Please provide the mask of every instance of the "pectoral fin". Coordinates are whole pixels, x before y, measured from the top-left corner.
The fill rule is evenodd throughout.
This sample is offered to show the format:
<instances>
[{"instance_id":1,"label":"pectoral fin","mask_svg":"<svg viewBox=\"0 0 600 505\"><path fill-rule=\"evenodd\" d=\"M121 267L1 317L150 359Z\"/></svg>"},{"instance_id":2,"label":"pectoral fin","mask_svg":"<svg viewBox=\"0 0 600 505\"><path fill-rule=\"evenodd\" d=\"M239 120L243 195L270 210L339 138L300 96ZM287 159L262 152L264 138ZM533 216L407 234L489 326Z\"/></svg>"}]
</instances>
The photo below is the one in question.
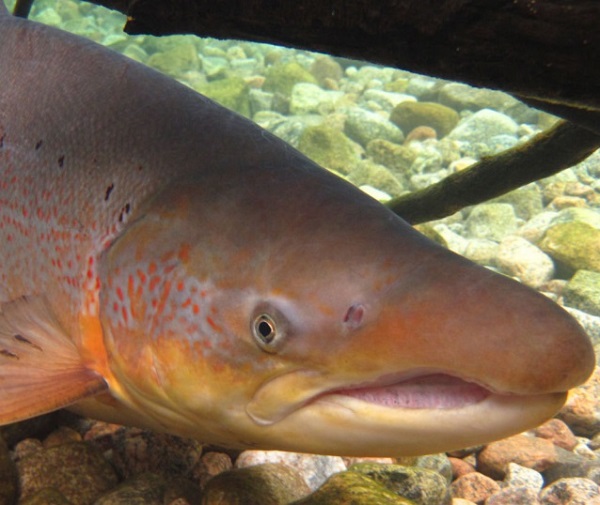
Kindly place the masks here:
<instances>
[{"instance_id":1,"label":"pectoral fin","mask_svg":"<svg viewBox=\"0 0 600 505\"><path fill-rule=\"evenodd\" d=\"M14 422L62 408L106 389L106 384L100 376L85 366L74 344L61 326L42 296L20 298L0 305L0 425Z\"/></svg>"}]
</instances>

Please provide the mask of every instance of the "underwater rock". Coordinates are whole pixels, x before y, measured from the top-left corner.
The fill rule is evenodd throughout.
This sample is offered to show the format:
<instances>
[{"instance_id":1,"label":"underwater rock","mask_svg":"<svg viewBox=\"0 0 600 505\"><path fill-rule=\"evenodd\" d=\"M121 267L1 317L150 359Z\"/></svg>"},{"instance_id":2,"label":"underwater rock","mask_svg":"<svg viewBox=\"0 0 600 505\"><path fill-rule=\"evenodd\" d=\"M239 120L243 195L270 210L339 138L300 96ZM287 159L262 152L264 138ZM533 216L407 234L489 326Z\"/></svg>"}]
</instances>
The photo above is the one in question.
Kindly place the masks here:
<instances>
[{"instance_id":1,"label":"underwater rock","mask_svg":"<svg viewBox=\"0 0 600 505\"><path fill-rule=\"evenodd\" d=\"M200 490L191 483L180 479L173 479L168 481L161 476L154 474L149 473L136 476L124 482L94 502L94 505L160 505L169 504L179 498L183 498L188 505L200 505Z\"/></svg>"},{"instance_id":2,"label":"underwater rock","mask_svg":"<svg viewBox=\"0 0 600 505\"><path fill-rule=\"evenodd\" d=\"M97 498L117 484L117 477L112 467L96 449L84 443L70 443L55 447L37 451L17 461L17 466L22 500L26 500L44 488L52 488L60 492L74 505L85 505L93 503Z\"/></svg>"},{"instance_id":3,"label":"underwater rock","mask_svg":"<svg viewBox=\"0 0 600 505\"><path fill-rule=\"evenodd\" d=\"M538 492L527 487L510 487L505 489L502 489L494 493L485 501L485 505L541 505L538 496Z\"/></svg>"},{"instance_id":4,"label":"underwater rock","mask_svg":"<svg viewBox=\"0 0 600 505\"><path fill-rule=\"evenodd\" d=\"M370 109L376 110L375 107L390 114L394 107L403 102L416 102L416 97L403 93L399 93L377 89L367 89L362 95L359 101L359 104Z\"/></svg>"},{"instance_id":5,"label":"underwater rock","mask_svg":"<svg viewBox=\"0 0 600 505\"><path fill-rule=\"evenodd\" d=\"M9 450L1 435L0 437L0 504L12 504L15 500L17 493L17 473L15 465L10 456Z\"/></svg>"},{"instance_id":6,"label":"underwater rock","mask_svg":"<svg viewBox=\"0 0 600 505\"><path fill-rule=\"evenodd\" d=\"M185 43L180 43L166 50L152 54L147 61L148 65L166 74L176 77L180 76L184 72L188 70L198 70L200 67L200 62L195 45L190 41Z\"/></svg>"},{"instance_id":7,"label":"underwater rock","mask_svg":"<svg viewBox=\"0 0 600 505\"><path fill-rule=\"evenodd\" d=\"M578 270L568 283L563 293L565 305L569 306L593 315L600 316L600 272L584 270Z\"/></svg>"},{"instance_id":8,"label":"underwater rock","mask_svg":"<svg viewBox=\"0 0 600 505\"><path fill-rule=\"evenodd\" d=\"M24 500L19 500L19 505L73 505L73 503L67 499L64 495L55 489L49 488L44 488L30 497Z\"/></svg>"},{"instance_id":9,"label":"underwater rock","mask_svg":"<svg viewBox=\"0 0 600 505\"><path fill-rule=\"evenodd\" d=\"M510 462L514 462L527 468L531 468L537 471L543 471L555 464L558 458L556 450L551 441L523 435L517 435L489 444L477 455L477 470L491 478L500 480L505 477Z\"/></svg>"},{"instance_id":10,"label":"underwater rock","mask_svg":"<svg viewBox=\"0 0 600 505\"><path fill-rule=\"evenodd\" d=\"M454 82L448 82L441 86L438 92L438 101L442 104L447 106L457 111L468 110L475 112L482 109L489 108L504 112L513 108L520 102L510 95L504 92L470 86L466 84Z\"/></svg>"},{"instance_id":11,"label":"underwater rock","mask_svg":"<svg viewBox=\"0 0 600 505\"><path fill-rule=\"evenodd\" d=\"M296 471L284 464L265 463L257 466L235 469L219 474L208 482L204 489L202 503L204 505L283 505L306 496L311 491L302 478Z\"/></svg>"},{"instance_id":12,"label":"underwater rock","mask_svg":"<svg viewBox=\"0 0 600 505\"><path fill-rule=\"evenodd\" d=\"M201 488L204 488L207 482L213 477L219 474L232 469L234 467L230 456L224 453L211 451L203 455L199 463L194 466L191 473L191 480L199 484Z\"/></svg>"},{"instance_id":13,"label":"underwater rock","mask_svg":"<svg viewBox=\"0 0 600 505\"><path fill-rule=\"evenodd\" d=\"M551 223L551 225L572 222L580 222L585 223L595 228L600 230L600 212L591 209L583 208L570 208L559 211Z\"/></svg>"},{"instance_id":14,"label":"underwater rock","mask_svg":"<svg viewBox=\"0 0 600 505\"><path fill-rule=\"evenodd\" d=\"M362 160L356 166L348 178L352 183L358 186L367 185L371 185L393 197L399 196L408 191L395 176L385 167L369 160Z\"/></svg>"},{"instance_id":15,"label":"underwater rock","mask_svg":"<svg viewBox=\"0 0 600 505\"><path fill-rule=\"evenodd\" d=\"M367 476L353 471L346 471L334 475L322 486L312 494L301 500L289 505L330 505L334 504L339 505L416 505L412 501L397 495L393 492Z\"/></svg>"},{"instance_id":16,"label":"underwater rock","mask_svg":"<svg viewBox=\"0 0 600 505\"><path fill-rule=\"evenodd\" d=\"M600 432L600 406L597 399L600 398L600 368L597 366L594 372L590 379L583 385L573 390L569 396L566 403L559 412L556 417L564 421L576 435L591 437Z\"/></svg>"},{"instance_id":17,"label":"underwater rock","mask_svg":"<svg viewBox=\"0 0 600 505\"><path fill-rule=\"evenodd\" d=\"M299 64L295 62L279 63L272 66L267 70L266 77L263 87L264 90L290 97L293 89L296 84L301 82L308 83L317 84L317 81L313 75Z\"/></svg>"},{"instance_id":18,"label":"underwater rock","mask_svg":"<svg viewBox=\"0 0 600 505\"><path fill-rule=\"evenodd\" d=\"M407 135L405 139L404 144L408 144L414 141L423 142L423 141L432 139L433 140L437 139L437 132L433 128L426 126L419 126L410 131Z\"/></svg>"},{"instance_id":19,"label":"underwater rock","mask_svg":"<svg viewBox=\"0 0 600 505\"><path fill-rule=\"evenodd\" d=\"M321 55L316 57L310 68L310 72L314 77L319 85L322 87L327 87L330 81L338 82L344 75L344 70L338 61L330 56L326 55Z\"/></svg>"},{"instance_id":20,"label":"underwater rock","mask_svg":"<svg viewBox=\"0 0 600 505\"><path fill-rule=\"evenodd\" d=\"M344 129L347 136L363 146L367 146L370 141L377 139L381 139L399 144L404 141L404 135L401 129L377 113L367 111L356 106L348 111Z\"/></svg>"},{"instance_id":21,"label":"underwater rock","mask_svg":"<svg viewBox=\"0 0 600 505\"><path fill-rule=\"evenodd\" d=\"M512 205L517 216L522 219L528 220L543 211L543 198L541 189L537 184L532 183L505 194L492 200L492 202L501 203L508 203Z\"/></svg>"},{"instance_id":22,"label":"underwater rock","mask_svg":"<svg viewBox=\"0 0 600 505\"><path fill-rule=\"evenodd\" d=\"M514 233L524 238L530 242L536 244L541 240L549 227L550 227L551 223L558 213L554 211L543 211L530 219Z\"/></svg>"},{"instance_id":23,"label":"underwater rock","mask_svg":"<svg viewBox=\"0 0 600 505\"><path fill-rule=\"evenodd\" d=\"M3 438L7 445L11 447L18 443L19 441L33 437L44 437L54 429L56 425L56 412L29 419L0 427L0 437Z\"/></svg>"},{"instance_id":24,"label":"underwater rock","mask_svg":"<svg viewBox=\"0 0 600 505\"><path fill-rule=\"evenodd\" d=\"M328 91L324 90L315 84L307 83L297 83L292 89L289 107L290 113L298 115L313 113L326 114L334 110L335 106L335 102L343 97L343 93L339 91Z\"/></svg>"},{"instance_id":25,"label":"underwater rock","mask_svg":"<svg viewBox=\"0 0 600 505\"><path fill-rule=\"evenodd\" d=\"M535 491L536 495L541 490L544 484L544 480L541 473L512 462L508 464L506 475L503 481L505 487L513 487L526 488Z\"/></svg>"},{"instance_id":26,"label":"underwater rock","mask_svg":"<svg viewBox=\"0 0 600 505\"><path fill-rule=\"evenodd\" d=\"M501 113L488 109L483 109L461 121L448 135L448 138L474 144L479 143L487 144L490 138L502 134L516 136L518 125L513 119Z\"/></svg>"},{"instance_id":27,"label":"underwater rock","mask_svg":"<svg viewBox=\"0 0 600 505\"><path fill-rule=\"evenodd\" d=\"M484 203L473 208L465 223L467 234L471 237L494 240L499 242L505 236L512 233L517 229L518 225L517 219L512 205L501 203Z\"/></svg>"},{"instance_id":28,"label":"underwater rock","mask_svg":"<svg viewBox=\"0 0 600 505\"><path fill-rule=\"evenodd\" d=\"M424 76L413 74L412 73L405 87L405 92L416 97L420 99L425 96L430 96L440 81Z\"/></svg>"},{"instance_id":29,"label":"underwater rock","mask_svg":"<svg viewBox=\"0 0 600 505\"><path fill-rule=\"evenodd\" d=\"M556 260L574 270L582 269L600 272L600 231L586 223L578 221L562 223L550 227L539 244L540 248Z\"/></svg>"},{"instance_id":30,"label":"underwater rock","mask_svg":"<svg viewBox=\"0 0 600 505\"><path fill-rule=\"evenodd\" d=\"M105 450L110 450L112 457L112 463L119 473L126 478L139 474L147 472L170 476L189 476L200 461L202 453L202 444L195 440L182 438L172 435L147 431L136 428L124 427L113 434L111 442L104 442Z\"/></svg>"},{"instance_id":31,"label":"underwater rock","mask_svg":"<svg viewBox=\"0 0 600 505\"><path fill-rule=\"evenodd\" d=\"M483 505L485 500L500 489L499 484L492 479L478 472L473 472L465 475L459 478L452 483L450 490L452 497L467 499L479 505Z\"/></svg>"},{"instance_id":32,"label":"underwater rock","mask_svg":"<svg viewBox=\"0 0 600 505\"><path fill-rule=\"evenodd\" d=\"M342 457L314 455L279 451L257 451L251 450L242 452L237 459L235 464L236 468L243 468L266 463L271 463L284 464L296 470L313 492L320 486L333 474L347 470Z\"/></svg>"},{"instance_id":33,"label":"underwater rock","mask_svg":"<svg viewBox=\"0 0 600 505\"><path fill-rule=\"evenodd\" d=\"M340 173L346 175L350 174L361 159L362 148L348 138L341 131L325 125L319 125L317 126L309 126L302 133L298 142L298 149L304 154L322 166Z\"/></svg>"},{"instance_id":34,"label":"underwater rock","mask_svg":"<svg viewBox=\"0 0 600 505\"><path fill-rule=\"evenodd\" d=\"M541 492L540 497L542 505L596 505L600 504L599 495L600 497L600 489L598 485L589 479L581 478L565 478L553 483Z\"/></svg>"},{"instance_id":35,"label":"underwater rock","mask_svg":"<svg viewBox=\"0 0 600 505\"><path fill-rule=\"evenodd\" d=\"M238 77L230 77L209 82L198 90L209 98L228 108L237 112L249 118L250 114L249 89L243 78Z\"/></svg>"},{"instance_id":36,"label":"underwater rock","mask_svg":"<svg viewBox=\"0 0 600 505\"><path fill-rule=\"evenodd\" d=\"M508 236L501 241L497 251L496 264L501 270L509 275L516 277L525 284L532 287L537 288L552 278L554 274L554 264L551 258L536 246L523 238L516 236Z\"/></svg>"},{"instance_id":37,"label":"underwater rock","mask_svg":"<svg viewBox=\"0 0 600 505\"><path fill-rule=\"evenodd\" d=\"M449 485L452 480L452 466L447 455L444 453L434 454L417 457L412 466L419 468L422 468L432 470L436 472L446 479L446 480Z\"/></svg>"},{"instance_id":38,"label":"underwater rock","mask_svg":"<svg viewBox=\"0 0 600 505\"><path fill-rule=\"evenodd\" d=\"M377 139L368 143L366 151L367 155L376 163L383 165L392 171L397 177L401 177L405 180L411 166L417 155L415 151L408 147L396 144L387 140Z\"/></svg>"},{"instance_id":39,"label":"underwater rock","mask_svg":"<svg viewBox=\"0 0 600 505\"><path fill-rule=\"evenodd\" d=\"M395 106L390 116L390 121L397 125L404 132L409 132L415 128L421 126L428 126L435 129L439 138L443 137L451 132L457 126L460 117L456 111L438 103L430 102L403 102Z\"/></svg>"},{"instance_id":40,"label":"underwater rock","mask_svg":"<svg viewBox=\"0 0 600 505\"><path fill-rule=\"evenodd\" d=\"M476 239L469 239L463 252L463 255L474 262L484 266L490 266L495 264L498 253L499 244L495 241L487 239Z\"/></svg>"},{"instance_id":41,"label":"underwater rock","mask_svg":"<svg viewBox=\"0 0 600 505\"><path fill-rule=\"evenodd\" d=\"M351 466L349 471L365 475L401 497L409 499L417 505L447 505L450 501L448 483L444 477L435 471L430 469L397 465L388 465L373 463L359 463Z\"/></svg>"},{"instance_id":42,"label":"underwater rock","mask_svg":"<svg viewBox=\"0 0 600 505\"><path fill-rule=\"evenodd\" d=\"M560 447L568 451L572 451L579 443L577 439L566 423L559 419L553 418L540 426L531 430L536 437L550 440L555 446Z\"/></svg>"}]
</instances>

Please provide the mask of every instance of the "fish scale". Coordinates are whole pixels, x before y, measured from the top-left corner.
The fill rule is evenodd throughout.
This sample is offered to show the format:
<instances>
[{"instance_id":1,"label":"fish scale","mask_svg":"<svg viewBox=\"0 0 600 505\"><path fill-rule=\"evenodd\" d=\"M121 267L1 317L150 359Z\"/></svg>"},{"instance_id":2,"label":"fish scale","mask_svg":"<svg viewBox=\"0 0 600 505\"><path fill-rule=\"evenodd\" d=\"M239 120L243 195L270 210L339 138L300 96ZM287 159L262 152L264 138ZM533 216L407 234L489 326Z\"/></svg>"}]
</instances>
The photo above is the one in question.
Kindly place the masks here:
<instances>
[{"instance_id":1,"label":"fish scale","mask_svg":"<svg viewBox=\"0 0 600 505\"><path fill-rule=\"evenodd\" d=\"M88 416L196 438L213 444L355 456L394 456L430 453L476 445L531 428L553 415L564 402L568 390L583 382L594 368L594 351L584 331L564 310L539 293L459 257L424 237L393 213L355 187L318 166L273 135L171 79L85 39L9 15L0 2L0 425L65 407Z\"/></svg>"}]
</instances>

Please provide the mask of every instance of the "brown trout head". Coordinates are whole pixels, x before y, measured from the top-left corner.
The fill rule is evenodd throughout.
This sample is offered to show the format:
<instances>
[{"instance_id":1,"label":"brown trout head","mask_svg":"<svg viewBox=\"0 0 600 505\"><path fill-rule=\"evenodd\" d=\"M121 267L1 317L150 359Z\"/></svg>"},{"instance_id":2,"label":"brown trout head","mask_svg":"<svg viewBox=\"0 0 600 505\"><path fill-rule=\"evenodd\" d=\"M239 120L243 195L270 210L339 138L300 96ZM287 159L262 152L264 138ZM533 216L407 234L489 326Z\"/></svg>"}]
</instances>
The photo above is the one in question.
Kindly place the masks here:
<instances>
[{"instance_id":1,"label":"brown trout head","mask_svg":"<svg viewBox=\"0 0 600 505\"><path fill-rule=\"evenodd\" d=\"M483 443L528 429L551 417L562 406L568 390L586 380L594 366L592 345L578 324L551 300L514 281L476 265L429 241L385 208L334 176L307 168L303 171L250 170L234 185L215 176L177 182L156 198L102 257L101 313L112 375L108 380L113 396L151 419L161 429L219 444L344 455L391 456L430 453Z\"/></svg>"}]
</instances>

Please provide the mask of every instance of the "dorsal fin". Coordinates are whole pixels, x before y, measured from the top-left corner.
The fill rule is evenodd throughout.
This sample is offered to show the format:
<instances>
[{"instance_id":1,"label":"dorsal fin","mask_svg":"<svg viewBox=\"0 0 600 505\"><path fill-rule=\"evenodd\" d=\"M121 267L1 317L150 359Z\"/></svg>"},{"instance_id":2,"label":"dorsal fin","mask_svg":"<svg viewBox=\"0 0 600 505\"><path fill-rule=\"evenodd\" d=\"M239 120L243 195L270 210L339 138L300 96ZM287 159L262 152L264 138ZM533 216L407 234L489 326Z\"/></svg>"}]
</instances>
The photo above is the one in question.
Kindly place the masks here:
<instances>
[{"instance_id":1,"label":"dorsal fin","mask_svg":"<svg viewBox=\"0 0 600 505\"><path fill-rule=\"evenodd\" d=\"M8 10L4 2L4 0L0 0L0 17L5 15L9 15Z\"/></svg>"},{"instance_id":2,"label":"dorsal fin","mask_svg":"<svg viewBox=\"0 0 600 505\"><path fill-rule=\"evenodd\" d=\"M77 349L64 330L42 296L20 298L11 302L0 304L0 425L17 421L62 408L106 389L106 384L102 378L83 363Z\"/></svg>"}]
</instances>

